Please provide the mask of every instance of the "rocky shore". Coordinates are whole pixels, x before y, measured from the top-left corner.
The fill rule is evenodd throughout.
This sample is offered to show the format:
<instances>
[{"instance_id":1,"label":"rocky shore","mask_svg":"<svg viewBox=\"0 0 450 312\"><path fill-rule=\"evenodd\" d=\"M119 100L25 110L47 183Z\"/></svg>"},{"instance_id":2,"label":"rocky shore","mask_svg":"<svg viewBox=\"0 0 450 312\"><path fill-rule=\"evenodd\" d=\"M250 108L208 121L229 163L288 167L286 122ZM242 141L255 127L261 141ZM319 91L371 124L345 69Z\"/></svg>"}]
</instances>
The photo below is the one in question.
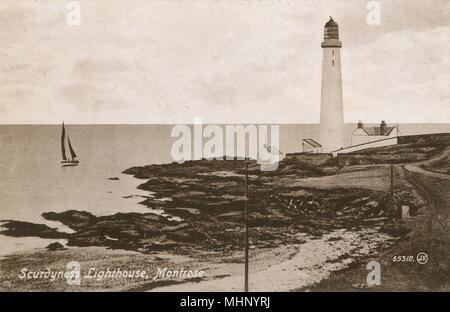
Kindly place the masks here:
<instances>
[{"instance_id":1,"label":"rocky shore","mask_svg":"<svg viewBox=\"0 0 450 312\"><path fill-rule=\"evenodd\" d=\"M131 168L125 171L147 181L138 187L152 194L141 203L152 209L150 213L119 213L107 216L96 216L88 212L72 210L60 213L48 212L41 215L47 220L58 221L72 229L74 233L62 233L43 224L35 224L18 221L8 221L4 223L2 234L13 236L35 236L45 238L68 238L68 246L101 246L117 249L132 250L147 253L163 250L186 253L192 250L217 251L233 251L243 249L244 161L201 160L180 164L156 165ZM342 188L320 189L295 186L295 180L307 177L324 176L323 169L298 165L288 170L294 173L287 175L261 172L257 164L253 162L250 165L249 199L248 199L251 245L260 249L302 242L296 234L300 232L319 237L336 229L356 229L372 225L383 225L394 217L396 213L389 196L385 192L362 188ZM281 166L281 170L294 165L288 161ZM153 211L164 211L158 215Z\"/></svg>"},{"instance_id":2,"label":"rocky shore","mask_svg":"<svg viewBox=\"0 0 450 312\"><path fill-rule=\"evenodd\" d=\"M402 184L399 175L394 200L389 191L389 163L401 160L410 163L434 156L445 150L450 135L435 135L431 136L406 137L397 146L376 149L370 153L363 151L333 158L323 154L288 154L276 171L261 171L255 160L248 163L249 184L248 211L251 245L255 247L264 248L299 243L297 233L304 233L318 237L332 231L342 229L352 230L374 226L394 236L404 235L407 231L393 221L399 216L398 206L401 201L410 203L412 215L422 203L414 191ZM41 215L47 220L58 221L72 229L74 233L64 233L45 225L4 219L1 234L18 237L30 236L68 240L68 246L96 246L137 251L144 253L163 250L186 253L196 250L229 252L243 249L244 166L244 160L199 160L159 165L152 165L129 168L123 172L145 181L138 188L150 192L141 203L149 208L149 213L119 213L107 216L95 216L89 212L72 210L60 213L48 212ZM444 155L429 164L443 163Z\"/></svg>"},{"instance_id":3,"label":"rocky shore","mask_svg":"<svg viewBox=\"0 0 450 312\"><path fill-rule=\"evenodd\" d=\"M399 207L403 204L409 205L413 218L427 203L409 180L405 178L404 164L419 162L439 172L445 171L448 165L448 145L450 134L412 138L407 137L396 146L377 149L369 153L361 152L343 155L335 158L322 154L288 154L276 171L270 172L261 171L255 160L248 163L249 186L248 211L250 245L251 251L266 252L285 246L301 246L307 242L318 240L330 248L344 239L369 232L378 242L376 246L360 247L365 251L349 255L344 251L324 260L328 263L344 263L349 257L355 259L383 250L402 237L406 237L412 229L399 220ZM123 172L144 181L138 188L149 192L141 203L149 208L149 213L121 213L105 216L96 216L86 211L71 210L60 213L46 212L41 216L47 220L58 221L71 229L72 233L60 232L43 224L36 224L12 220L3 220L1 234L18 237L32 236L44 238L67 239L67 247L104 247L115 250L125 250L145 255L161 252L198 257L208 257L212 252L219 259L240 263L243 259L231 257L237 252L242 251L244 242L244 192L245 162L241 160L199 160L179 163L133 167ZM394 163L394 174L395 186L393 197L390 188L390 163ZM48 250L60 250L61 246L52 245ZM341 268L338 264L333 270Z\"/></svg>"}]
</instances>

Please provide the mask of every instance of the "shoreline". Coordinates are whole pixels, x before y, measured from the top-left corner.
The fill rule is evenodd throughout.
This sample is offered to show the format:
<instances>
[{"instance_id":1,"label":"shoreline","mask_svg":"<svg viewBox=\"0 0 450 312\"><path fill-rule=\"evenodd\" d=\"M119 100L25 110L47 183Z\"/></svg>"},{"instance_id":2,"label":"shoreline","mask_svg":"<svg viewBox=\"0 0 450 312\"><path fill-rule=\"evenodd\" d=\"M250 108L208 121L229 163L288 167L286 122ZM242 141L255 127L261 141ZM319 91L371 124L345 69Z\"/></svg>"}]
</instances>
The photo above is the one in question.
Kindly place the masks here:
<instances>
[{"instance_id":1,"label":"shoreline","mask_svg":"<svg viewBox=\"0 0 450 312\"><path fill-rule=\"evenodd\" d=\"M112 287L117 291L219 291L242 291L243 271L243 251L235 252L225 255L216 254L212 261L210 253L202 253L195 255L180 255L164 252L157 252L146 255L138 252L108 249L103 247L71 247L65 250L49 251L43 249L19 253L0 259L0 263L7 274L0 277L1 291L41 290L60 291L101 291L108 290ZM343 230L334 232L319 238L303 234L304 243L263 249L251 249L250 254L250 283L251 291L262 291L261 282L270 278L274 281L270 289L264 291L293 291L300 284L310 286L328 277L332 272L346 267L355 262L355 253L359 253L358 257L366 257L372 255L379 249L385 249L396 241L386 235L381 235L375 230L368 230L357 233ZM79 261L83 278L80 286L65 285L65 280L51 281L47 279L20 279L24 267L29 271L64 270L69 261ZM108 267L111 271L120 267L124 270L146 269L149 277L140 280L112 279L93 281L86 277L89 269L104 270ZM162 267L172 270L201 270L205 272L202 278L187 278L181 279L161 278L151 280ZM14 289L9 289L8 282L15 279ZM371 243L363 244L355 244L355 241Z\"/></svg>"},{"instance_id":2,"label":"shoreline","mask_svg":"<svg viewBox=\"0 0 450 312\"><path fill-rule=\"evenodd\" d=\"M440 232L443 213L448 210L448 200L445 190L448 186L448 175L439 172L448 171L446 136L441 135L404 143L394 146L333 158L312 155L290 154L282 161L277 172L261 172L255 162L249 163L249 174L255 177L250 181L249 208L250 252L254 271L249 282L257 286L263 285L276 291L287 290L364 290L367 272L363 263L368 256L378 260L389 269L398 270L392 263L392 252L415 253L428 234L432 236L431 244L443 246L434 256L433 267L412 267L416 269L428 268L428 279L448 272L448 266L441 261L448 258L448 238ZM50 266L63 265L65 260L78 259L84 264L106 265L117 260L108 257L120 255L118 263L133 267L139 264L154 270L157 265L189 265L196 268L202 267L214 272L209 278L162 283L157 286L144 282L126 286L119 282L109 285L115 290L137 289L174 291L187 288L194 291L198 289L239 290L243 272L243 183L242 179L243 167L241 161L199 161L129 168L123 172L144 180L137 188L153 193L140 203L144 206L181 219L177 220L150 212L144 213L122 212L111 215L98 216L86 211L45 212L42 217L53 222L60 222L75 232L65 233L41 224L11 221L2 224L2 233L17 237L34 236L68 240L68 250L29 252L24 263L17 254L0 261L1 267L17 271L19 264ZM404 285L414 284L415 279L403 272L404 284L392 280L393 289L409 289ZM16 287L36 287L66 289L66 285L40 283L26 286L16 280ZM406 204L410 206L411 219L399 220L399 207ZM390 163L394 162L395 191L391 197L389 185ZM83 290L102 289L108 286L87 284ZM435 289L437 286L428 281L420 289ZM426 225L431 222L438 232L426 231ZM0 283L12 283L13 275L8 279L0 278ZM275 281L269 286L263 282L269 279ZM426 171L422 166L425 160L427 165ZM167 255L165 260L157 255ZM88 250L95 256L92 260Z\"/></svg>"}]
</instances>

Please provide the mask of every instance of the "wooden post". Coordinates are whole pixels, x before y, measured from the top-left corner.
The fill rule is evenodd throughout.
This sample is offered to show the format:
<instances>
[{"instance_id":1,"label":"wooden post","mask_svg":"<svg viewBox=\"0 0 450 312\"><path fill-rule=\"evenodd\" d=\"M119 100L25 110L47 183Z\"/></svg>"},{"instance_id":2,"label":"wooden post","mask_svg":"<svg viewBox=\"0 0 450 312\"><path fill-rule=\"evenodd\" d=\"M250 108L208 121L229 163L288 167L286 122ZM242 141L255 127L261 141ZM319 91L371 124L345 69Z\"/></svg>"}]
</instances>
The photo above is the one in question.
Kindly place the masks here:
<instances>
[{"instance_id":1,"label":"wooden post","mask_svg":"<svg viewBox=\"0 0 450 312\"><path fill-rule=\"evenodd\" d=\"M391 196L393 200L394 198L394 168L393 163L391 160L390 173L390 184Z\"/></svg>"},{"instance_id":2,"label":"wooden post","mask_svg":"<svg viewBox=\"0 0 450 312\"><path fill-rule=\"evenodd\" d=\"M245 161L245 209L244 213L245 223L245 284L244 286L245 292L248 292L248 281L249 255L249 251L248 224L248 217L247 215L248 211L248 206L247 202L248 198L248 159L246 156Z\"/></svg>"},{"instance_id":3,"label":"wooden post","mask_svg":"<svg viewBox=\"0 0 450 312\"><path fill-rule=\"evenodd\" d=\"M402 204L402 213L401 217L402 219L409 218L410 216L410 209L409 205L406 205Z\"/></svg>"}]
</instances>

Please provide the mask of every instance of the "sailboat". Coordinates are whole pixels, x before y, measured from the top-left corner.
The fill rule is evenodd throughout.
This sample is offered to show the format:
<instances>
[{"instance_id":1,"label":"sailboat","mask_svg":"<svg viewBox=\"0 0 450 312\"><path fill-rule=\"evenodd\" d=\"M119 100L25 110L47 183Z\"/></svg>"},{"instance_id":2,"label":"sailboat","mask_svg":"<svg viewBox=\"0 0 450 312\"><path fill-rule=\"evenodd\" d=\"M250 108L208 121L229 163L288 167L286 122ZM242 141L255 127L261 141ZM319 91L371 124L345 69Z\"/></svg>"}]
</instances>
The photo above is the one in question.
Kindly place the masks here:
<instances>
[{"instance_id":1,"label":"sailboat","mask_svg":"<svg viewBox=\"0 0 450 312\"><path fill-rule=\"evenodd\" d=\"M62 156L63 160L61 162L62 166L77 166L79 162L77 158L77 156L71 144L69 136L68 139L67 137L68 141L69 150L71 155L71 159L68 159L66 155L65 144L65 130L64 123L63 121L62 127L61 142L61 146Z\"/></svg>"}]
</instances>

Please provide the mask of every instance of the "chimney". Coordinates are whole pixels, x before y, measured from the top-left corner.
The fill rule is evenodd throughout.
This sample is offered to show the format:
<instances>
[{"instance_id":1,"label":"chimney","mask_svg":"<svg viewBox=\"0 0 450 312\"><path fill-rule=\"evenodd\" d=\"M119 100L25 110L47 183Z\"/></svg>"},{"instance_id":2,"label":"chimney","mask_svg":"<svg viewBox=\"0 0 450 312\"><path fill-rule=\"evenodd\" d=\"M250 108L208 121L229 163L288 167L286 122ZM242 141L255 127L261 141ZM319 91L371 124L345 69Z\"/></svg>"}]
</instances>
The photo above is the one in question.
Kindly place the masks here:
<instances>
[{"instance_id":1,"label":"chimney","mask_svg":"<svg viewBox=\"0 0 450 312\"><path fill-rule=\"evenodd\" d=\"M361 120L359 120L358 123L357 127L358 129L362 129L363 128L363 124Z\"/></svg>"},{"instance_id":2,"label":"chimney","mask_svg":"<svg viewBox=\"0 0 450 312\"><path fill-rule=\"evenodd\" d=\"M384 120L382 122L381 120L380 129L380 135L385 135L386 133L386 124Z\"/></svg>"}]
</instances>

